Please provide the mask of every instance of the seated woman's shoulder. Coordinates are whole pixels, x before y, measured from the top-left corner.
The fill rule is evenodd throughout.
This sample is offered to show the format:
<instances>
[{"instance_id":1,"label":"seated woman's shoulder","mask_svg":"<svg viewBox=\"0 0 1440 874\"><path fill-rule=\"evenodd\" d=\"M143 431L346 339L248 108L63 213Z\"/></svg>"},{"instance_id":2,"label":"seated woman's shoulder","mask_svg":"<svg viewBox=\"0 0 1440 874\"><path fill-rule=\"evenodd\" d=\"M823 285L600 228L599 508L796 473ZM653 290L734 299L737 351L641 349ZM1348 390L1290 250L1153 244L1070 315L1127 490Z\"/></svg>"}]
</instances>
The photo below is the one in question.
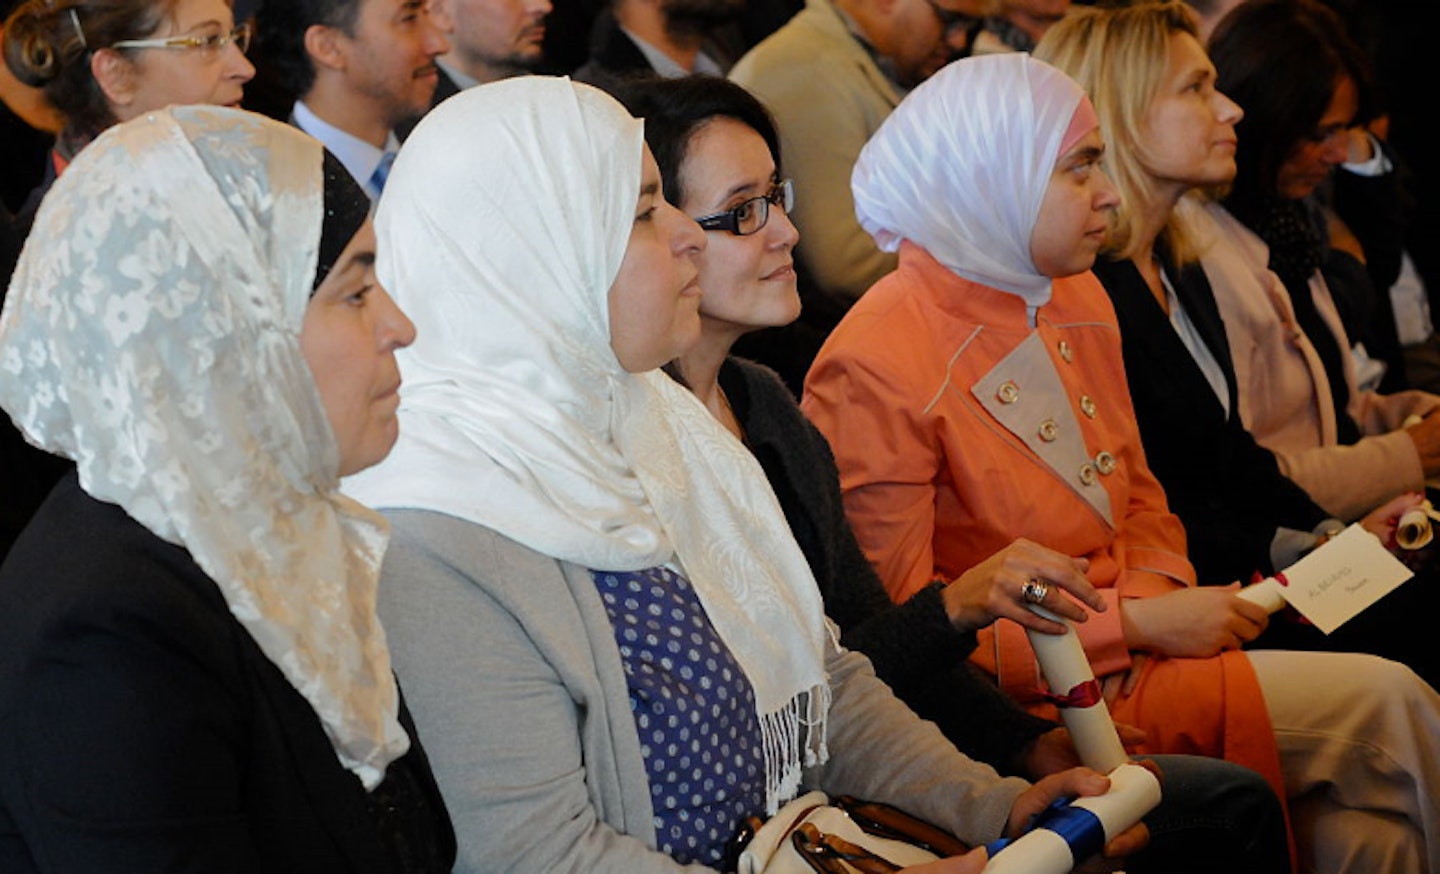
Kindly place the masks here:
<instances>
[{"instance_id":1,"label":"seated woman's shoulder","mask_svg":"<svg viewBox=\"0 0 1440 874\"><path fill-rule=\"evenodd\" d=\"M81 488L73 471L61 479L0 566L0 638L15 641L58 633L77 634L93 631L214 639L217 625L234 626L220 592L186 550L151 533L119 507L90 497Z\"/></svg>"},{"instance_id":2,"label":"seated woman's shoulder","mask_svg":"<svg viewBox=\"0 0 1440 874\"><path fill-rule=\"evenodd\" d=\"M558 576L562 573L558 559L539 552L492 528L458 516L432 510L396 509L382 512L391 523L392 533L383 569L382 600L385 586L403 590L418 585L433 585L437 580L456 579L501 597L508 587L533 585L530 581Z\"/></svg>"}]
</instances>

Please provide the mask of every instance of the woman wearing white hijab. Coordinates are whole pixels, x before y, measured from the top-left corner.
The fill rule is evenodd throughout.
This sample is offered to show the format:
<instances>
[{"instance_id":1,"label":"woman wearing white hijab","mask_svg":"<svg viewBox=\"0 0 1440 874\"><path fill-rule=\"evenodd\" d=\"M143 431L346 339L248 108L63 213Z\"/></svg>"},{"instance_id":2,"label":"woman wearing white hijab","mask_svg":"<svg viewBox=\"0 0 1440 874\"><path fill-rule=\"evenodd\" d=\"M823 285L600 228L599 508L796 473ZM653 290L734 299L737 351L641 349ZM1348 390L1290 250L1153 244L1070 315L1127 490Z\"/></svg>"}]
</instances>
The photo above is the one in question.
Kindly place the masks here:
<instances>
[{"instance_id":1,"label":"woman wearing white hijab","mask_svg":"<svg viewBox=\"0 0 1440 874\"><path fill-rule=\"evenodd\" d=\"M998 836L1061 792L1099 792L1105 781L1078 769L1033 789L962 757L935 730L899 705L860 656L838 652L823 619L819 593L759 465L686 390L656 369L699 339L695 254L705 243L700 228L663 200L659 173L643 142L641 124L599 90L558 78L526 77L467 91L437 108L418 126L394 168L377 219L382 246L381 275L416 319L422 339L401 358L406 380L401 441L390 461L346 482L346 491L386 511L397 534L386 563L381 610L421 725L433 726L436 771L459 830L461 871L640 872L714 869L742 817L770 813L805 785L895 802L977 844ZM979 870L973 853L938 870Z\"/></svg>"},{"instance_id":2,"label":"woman wearing white hijab","mask_svg":"<svg viewBox=\"0 0 1440 874\"><path fill-rule=\"evenodd\" d=\"M1266 613L1225 587L1196 587L1183 532L1146 463L1128 392L1116 319L1106 294L1090 271L1118 198L1099 166L1104 147L1094 110L1076 83L1042 62L1020 53L959 61L911 93L867 146L852 177L862 222L883 246L900 248L900 269L868 291L827 342L807 380L804 408L833 446L855 532L894 598L941 573L950 578L1020 537L1088 561L1088 576L1110 607L1077 627L1115 718L1147 732L1141 752L1214 754L1261 771L1283 798L1322 795L1330 813L1326 826L1296 837L1319 858L1346 858L1354 871L1408 870L1425 856L1435 802L1424 786L1438 759L1423 716L1436 708L1436 694L1403 665L1364 655L1242 651L1266 625ZM983 634L974 660L1033 711L1047 711L1032 652L1017 625L1003 621ZM1353 836L1382 826L1399 840L1382 842L1374 857ZM1383 755L1367 741L1384 734ZM1037 600L1050 587L1037 578Z\"/></svg>"},{"instance_id":3,"label":"woman wearing white hijab","mask_svg":"<svg viewBox=\"0 0 1440 874\"><path fill-rule=\"evenodd\" d=\"M444 806L402 704L373 602L388 531L384 518L338 493L339 479L383 458L395 438L398 375L393 352L413 340L413 327L373 280L374 239L364 195L318 143L284 125L238 110L193 107L160 111L110 129L80 154L42 206L0 319L0 403L31 442L76 461L77 474L63 479L0 569L0 866L5 872L216 871L438 872L449 870L455 848Z\"/></svg>"}]
</instances>

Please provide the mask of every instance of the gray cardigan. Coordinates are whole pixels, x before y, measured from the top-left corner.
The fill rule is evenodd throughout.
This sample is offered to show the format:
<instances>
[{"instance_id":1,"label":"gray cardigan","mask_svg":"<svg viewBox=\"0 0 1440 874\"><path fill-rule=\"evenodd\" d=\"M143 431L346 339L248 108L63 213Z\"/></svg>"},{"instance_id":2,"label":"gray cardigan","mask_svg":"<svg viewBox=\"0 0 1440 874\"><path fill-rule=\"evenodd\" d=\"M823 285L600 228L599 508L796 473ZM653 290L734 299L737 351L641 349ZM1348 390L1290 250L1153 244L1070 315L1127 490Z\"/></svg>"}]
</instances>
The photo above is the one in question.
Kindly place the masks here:
<instances>
[{"instance_id":1,"label":"gray cardigan","mask_svg":"<svg viewBox=\"0 0 1440 874\"><path fill-rule=\"evenodd\" d=\"M380 609L397 671L455 825L460 847L456 871L615 874L709 870L682 866L656 850L649 785L613 630L588 570L535 552L489 529L437 512L405 510L386 512L394 526L380 591ZM829 723L830 761L807 773L806 787L888 801L945 827L970 844L988 842L1001 834L1015 799L1029 785L962 756L933 725L914 716L874 675L868 660L858 653L835 650L826 659L834 697Z\"/></svg>"}]
</instances>

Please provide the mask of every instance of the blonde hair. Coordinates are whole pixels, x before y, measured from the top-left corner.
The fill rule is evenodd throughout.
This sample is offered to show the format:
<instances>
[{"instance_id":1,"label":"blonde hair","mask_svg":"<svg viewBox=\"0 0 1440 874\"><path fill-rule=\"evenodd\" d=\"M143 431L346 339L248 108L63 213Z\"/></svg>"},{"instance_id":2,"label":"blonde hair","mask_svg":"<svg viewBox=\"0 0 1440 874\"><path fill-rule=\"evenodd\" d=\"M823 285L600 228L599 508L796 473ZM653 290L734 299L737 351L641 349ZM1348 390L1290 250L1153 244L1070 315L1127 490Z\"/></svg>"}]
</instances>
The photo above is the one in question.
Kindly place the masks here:
<instances>
[{"instance_id":1,"label":"blonde hair","mask_svg":"<svg viewBox=\"0 0 1440 874\"><path fill-rule=\"evenodd\" d=\"M1103 167L1116 185L1123 201L1113 216L1105 250L1117 258L1134 258L1138 244L1140 213L1135 207L1153 200L1155 193L1142 136L1148 112L1163 86L1168 68L1171 36L1179 32L1199 39L1195 12L1181 0L1158 0L1117 7L1073 7L1062 20L1049 28L1033 54L1068 74L1087 92L1096 110L1107 147ZM1167 218L1159 239L1173 258L1182 263L1196 259L1200 248L1188 217L1198 208L1196 195L1186 196Z\"/></svg>"}]
</instances>

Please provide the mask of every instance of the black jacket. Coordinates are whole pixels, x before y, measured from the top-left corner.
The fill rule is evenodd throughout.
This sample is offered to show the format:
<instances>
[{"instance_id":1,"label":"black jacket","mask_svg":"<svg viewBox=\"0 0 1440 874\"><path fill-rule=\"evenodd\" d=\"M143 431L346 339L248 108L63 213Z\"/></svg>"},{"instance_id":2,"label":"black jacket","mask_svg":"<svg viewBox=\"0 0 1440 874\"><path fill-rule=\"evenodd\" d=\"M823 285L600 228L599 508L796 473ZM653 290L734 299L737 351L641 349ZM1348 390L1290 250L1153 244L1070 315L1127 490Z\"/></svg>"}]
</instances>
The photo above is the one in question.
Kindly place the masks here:
<instances>
[{"instance_id":1,"label":"black jacket","mask_svg":"<svg viewBox=\"0 0 1440 874\"><path fill-rule=\"evenodd\" d=\"M449 871L455 856L454 833L407 710L400 715L413 744L372 794L341 765L316 714L230 613L217 587L182 548L160 540L117 507L88 497L73 474L63 479L0 569L0 869L9 874L36 872L204 872L413 874Z\"/></svg>"},{"instance_id":2,"label":"black jacket","mask_svg":"<svg viewBox=\"0 0 1440 874\"><path fill-rule=\"evenodd\" d=\"M1209 282L1199 265L1167 269L1176 295L1225 375L1231 412L1229 416L1133 263L1100 258L1094 268L1114 306L1121 331L1125 369L1147 460L1165 490L1170 508L1184 522L1190 557L1202 585L1249 581L1253 572L1271 573L1270 545L1279 526L1309 532L1328 516L1306 492L1280 472L1272 452L1258 445L1239 419L1235 374L1223 325Z\"/></svg>"},{"instance_id":3,"label":"black jacket","mask_svg":"<svg viewBox=\"0 0 1440 874\"><path fill-rule=\"evenodd\" d=\"M654 74L655 70L635 42L621 29L610 9L603 9L594 20L592 26L589 57L572 75L575 80L605 88L628 77Z\"/></svg>"}]
</instances>

